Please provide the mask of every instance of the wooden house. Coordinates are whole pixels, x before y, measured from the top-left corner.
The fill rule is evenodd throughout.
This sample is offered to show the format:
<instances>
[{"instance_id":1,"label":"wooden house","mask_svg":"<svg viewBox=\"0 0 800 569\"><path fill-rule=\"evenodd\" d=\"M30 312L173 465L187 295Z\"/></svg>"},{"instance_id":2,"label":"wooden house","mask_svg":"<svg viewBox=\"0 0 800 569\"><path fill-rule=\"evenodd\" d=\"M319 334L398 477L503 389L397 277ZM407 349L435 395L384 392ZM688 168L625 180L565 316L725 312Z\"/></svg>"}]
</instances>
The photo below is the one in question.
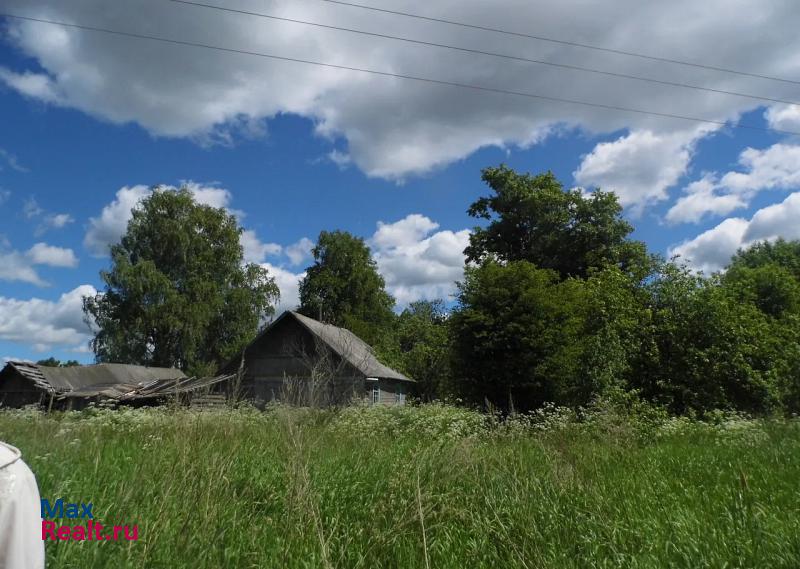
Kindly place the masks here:
<instances>
[{"instance_id":1,"label":"wooden house","mask_svg":"<svg viewBox=\"0 0 800 569\"><path fill-rule=\"evenodd\" d=\"M381 363L370 346L346 329L321 322L292 311L286 311L253 340L238 357L232 359L220 369L219 374L238 374L239 379L228 383L228 388L237 390L237 397L263 403L275 400L296 404L320 406L347 404L353 401L365 401L370 404L401 405L405 403L409 387L413 384L413 380Z\"/></svg>"}]
</instances>

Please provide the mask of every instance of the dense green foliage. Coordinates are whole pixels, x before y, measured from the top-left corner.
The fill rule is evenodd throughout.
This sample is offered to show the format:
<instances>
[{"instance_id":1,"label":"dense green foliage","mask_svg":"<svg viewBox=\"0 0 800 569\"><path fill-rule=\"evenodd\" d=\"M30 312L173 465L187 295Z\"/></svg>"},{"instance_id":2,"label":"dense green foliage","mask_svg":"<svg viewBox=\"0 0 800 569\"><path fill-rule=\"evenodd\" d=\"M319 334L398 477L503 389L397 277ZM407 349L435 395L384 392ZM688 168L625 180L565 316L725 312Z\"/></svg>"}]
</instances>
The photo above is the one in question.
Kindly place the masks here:
<instances>
[{"instance_id":1,"label":"dense green foliage","mask_svg":"<svg viewBox=\"0 0 800 569\"><path fill-rule=\"evenodd\" d=\"M299 285L300 301L299 312L313 318L339 326L345 326L370 343L375 343L393 319L394 299L386 292L384 279L378 272L369 248L362 239L343 231L322 231L312 252L314 263L306 269L306 275Z\"/></svg>"},{"instance_id":2,"label":"dense green foliage","mask_svg":"<svg viewBox=\"0 0 800 569\"><path fill-rule=\"evenodd\" d=\"M425 402L442 398L452 392L450 364L450 340L447 315L443 300L413 302L396 317L391 328L386 331L376 347L381 358L416 381L415 390L416 396Z\"/></svg>"},{"instance_id":3,"label":"dense green foliage","mask_svg":"<svg viewBox=\"0 0 800 569\"><path fill-rule=\"evenodd\" d=\"M767 412L775 410L780 406L777 384L780 355L775 352L768 318L753 305L736 301L715 277L709 279L694 275L668 263L646 288L649 323L641 332L647 350L639 362L632 379L645 396L668 405L674 412L701 411L712 409L736 409L754 412Z\"/></svg>"},{"instance_id":4,"label":"dense green foliage","mask_svg":"<svg viewBox=\"0 0 800 569\"><path fill-rule=\"evenodd\" d=\"M372 346L381 360L417 381L415 396L423 401L460 399L473 406L508 411L537 409L548 402L576 408L603 397L631 394L678 414L707 414L716 410L736 410L766 415L800 413L800 241L762 242L738 252L722 275L700 275L649 253L643 243L631 239L632 228L613 192L566 190L552 173L522 174L502 166L483 170L483 180L492 191L469 206L468 213L484 224L473 229L465 255L468 263L454 303L419 301L397 312L366 241L343 231L322 231L313 250L313 262L300 284L300 313L349 329ZM278 290L263 268L243 264L237 221L223 211L195 204L190 193L157 191L138 208L121 243L112 248L112 270L101 274L107 290L85 303L86 312L99 326L93 345L98 360L177 366L190 370L207 369L236 352L255 335L260 318L269 313Z\"/></svg>"},{"instance_id":5,"label":"dense green foliage","mask_svg":"<svg viewBox=\"0 0 800 569\"><path fill-rule=\"evenodd\" d=\"M589 278L560 280L554 271L538 268L531 263L520 261L504 264L488 261L479 266L467 269L465 280L460 286L458 305L450 321L453 339L453 367L464 397L476 403L487 401L494 406L509 410L537 408L546 402L575 406L586 404L598 396L630 387L633 368L643 349L642 329L647 324L648 315L642 304L642 292L630 276L615 267L593 272Z\"/></svg>"},{"instance_id":6,"label":"dense green foliage","mask_svg":"<svg viewBox=\"0 0 800 569\"><path fill-rule=\"evenodd\" d=\"M478 406L487 403L506 410L535 408L546 402L575 406L614 392L633 392L676 413L706 413L714 409L739 410L756 413L800 413L800 242L759 243L736 254L724 275L696 275L674 262L662 261L648 254L641 243L628 239L632 228L623 218L615 195L598 191L587 197L577 190L565 191L550 172L536 176L521 175L503 166L484 170L484 179L495 193L472 204L469 214L489 221L486 227L475 229L465 252L473 264L467 267L450 322L454 386L459 394Z\"/></svg>"},{"instance_id":7,"label":"dense green foliage","mask_svg":"<svg viewBox=\"0 0 800 569\"><path fill-rule=\"evenodd\" d=\"M762 360L769 358L774 368L775 386L784 410L796 413L800 412L800 241L778 241L757 243L748 249L738 252L722 279L722 286L739 306L754 306L766 316L761 328L765 334L761 341L763 351L760 355Z\"/></svg>"},{"instance_id":8,"label":"dense green foliage","mask_svg":"<svg viewBox=\"0 0 800 569\"><path fill-rule=\"evenodd\" d=\"M643 243L628 239L633 227L621 217L622 208L614 194L598 190L585 197L579 189L565 191L562 185L550 171L539 175L520 174L503 165L483 170L482 177L492 190L492 195L480 198L469 207L468 212L472 217L489 221L487 227L476 227L470 237L470 244L465 251L468 261L479 262L491 257L503 261L528 261L540 268L554 270L562 277L586 277L592 268L614 265L639 272L646 269L649 263Z\"/></svg>"},{"instance_id":9,"label":"dense green foliage","mask_svg":"<svg viewBox=\"0 0 800 569\"><path fill-rule=\"evenodd\" d=\"M183 568L258 567L548 568L619 567L647 569L708 567L789 568L800 567L800 493L800 426L796 421L770 422L718 417L715 422L702 423L650 413L624 416L607 407L585 410L579 423L569 410L551 409L501 422L469 410L436 405L404 408L350 408L337 413L307 410L190 412L177 409L101 411L62 414L0 412L0 434L18 446L37 477L43 498L93 502L95 523L138 525L138 542L46 542L47 567Z\"/></svg>"},{"instance_id":10,"label":"dense green foliage","mask_svg":"<svg viewBox=\"0 0 800 569\"><path fill-rule=\"evenodd\" d=\"M468 269L459 294L460 308L452 316L455 376L460 378L463 395L476 402L487 399L491 404L505 408L533 408L549 401L562 401L563 381L575 374L576 359L574 355L582 335L582 325L579 306L583 299L576 281L559 281L557 273L523 261L510 262L506 266L488 260L479 267Z\"/></svg>"},{"instance_id":11,"label":"dense green foliage","mask_svg":"<svg viewBox=\"0 0 800 569\"><path fill-rule=\"evenodd\" d=\"M663 263L646 281L640 282L616 268L593 271L587 279L559 280L556 274L524 261L501 264L490 261L468 269L450 322L453 342L453 365L461 394L477 405L486 401L502 408L534 408L547 401L563 405L581 405L612 390L636 390L643 398L667 406L673 413L703 412L720 409L765 413L800 411L800 314L796 311L798 281L780 267L734 268L722 278L697 276L671 263Z\"/></svg>"},{"instance_id":12,"label":"dense green foliage","mask_svg":"<svg viewBox=\"0 0 800 569\"><path fill-rule=\"evenodd\" d=\"M176 191L157 188L136 207L121 242L111 247L111 269L100 273L106 289L93 298L85 298L84 311L98 326L92 345L98 361L116 362L181 368L191 373L213 373L218 365L242 349L254 336L263 318L273 312L273 306L280 292L265 269L256 264L243 264L243 251L239 241L241 230L235 218L224 210L196 203L190 191L183 189Z\"/></svg>"},{"instance_id":13,"label":"dense green foliage","mask_svg":"<svg viewBox=\"0 0 800 569\"><path fill-rule=\"evenodd\" d=\"M67 360L63 361L51 356L51 357L37 361L36 364L39 365L51 367L72 367L82 365L76 360Z\"/></svg>"},{"instance_id":14,"label":"dense green foliage","mask_svg":"<svg viewBox=\"0 0 800 569\"><path fill-rule=\"evenodd\" d=\"M800 279L800 241L787 241L783 239L779 239L773 242L766 241L757 243L746 249L740 251L732 258L731 268L743 267L756 268L768 265L777 265L787 270L796 278Z\"/></svg>"}]
</instances>

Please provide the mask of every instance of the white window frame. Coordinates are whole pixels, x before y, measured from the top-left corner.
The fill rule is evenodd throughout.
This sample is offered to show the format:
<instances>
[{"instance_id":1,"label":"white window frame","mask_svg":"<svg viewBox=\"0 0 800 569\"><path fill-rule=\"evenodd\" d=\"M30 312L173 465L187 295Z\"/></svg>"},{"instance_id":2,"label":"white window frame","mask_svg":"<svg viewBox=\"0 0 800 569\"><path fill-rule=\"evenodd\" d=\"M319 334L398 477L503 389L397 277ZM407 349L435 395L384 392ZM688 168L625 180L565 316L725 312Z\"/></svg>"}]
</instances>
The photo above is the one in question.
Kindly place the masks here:
<instances>
[{"instance_id":1,"label":"white window frame","mask_svg":"<svg viewBox=\"0 0 800 569\"><path fill-rule=\"evenodd\" d=\"M380 403L381 397L380 386L378 378L371 378L369 377L365 380L372 383L371 398L371 404L375 405Z\"/></svg>"},{"instance_id":2,"label":"white window frame","mask_svg":"<svg viewBox=\"0 0 800 569\"><path fill-rule=\"evenodd\" d=\"M397 389L395 393L395 402L399 404L403 403L404 404L406 399L406 395L404 391L404 387L402 383L397 383Z\"/></svg>"}]
</instances>

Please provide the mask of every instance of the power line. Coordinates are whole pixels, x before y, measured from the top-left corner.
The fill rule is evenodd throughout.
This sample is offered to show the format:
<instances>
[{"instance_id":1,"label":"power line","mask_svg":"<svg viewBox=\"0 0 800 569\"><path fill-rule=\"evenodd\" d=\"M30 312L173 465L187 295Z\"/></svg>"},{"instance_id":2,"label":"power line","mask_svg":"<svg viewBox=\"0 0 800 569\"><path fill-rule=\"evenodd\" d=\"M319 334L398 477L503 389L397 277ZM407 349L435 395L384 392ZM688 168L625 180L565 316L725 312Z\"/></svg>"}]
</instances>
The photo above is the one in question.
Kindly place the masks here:
<instances>
[{"instance_id":1,"label":"power line","mask_svg":"<svg viewBox=\"0 0 800 569\"><path fill-rule=\"evenodd\" d=\"M588 44L502 29L441 18L382 8L340 0L319 0L319 1L367 10L455 26L536 40L632 57L727 73L800 85L800 81L711 65L651 55Z\"/></svg>"},{"instance_id":2,"label":"power line","mask_svg":"<svg viewBox=\"0 0 800 569\"><path fill-rule=\"evenodd\" d=\"M602 70L575 65L558 63L463 47L368 31L331 25L262 13L230 8L187 0L166 0L174 3L210 9L225 12L305 25L392 40L486 56L554 67L564 69L658 84L675 87L691 89L764 101L794 105L800 105L800 103L794 101L750 94L671 81Z\"/></svg>"},{"instance_id":3,"label":"power line","mask_svg":"<svg viewBox=\"0 0 800 569\"><path fill-rule=\"evenodd\" d=\"M800 132L790 131L764 127L675 114L606 104L544 95L534 93L510 90L397 73L335 64L219 46L118 30L86 25L5 13L0 13L0 17L36 22L139 39L155 41L164 43L259 57L270 59L382 76L479 91L583 106L687 121L715 125L796 136L800 136Z\"/></svg>"}]
</instances>

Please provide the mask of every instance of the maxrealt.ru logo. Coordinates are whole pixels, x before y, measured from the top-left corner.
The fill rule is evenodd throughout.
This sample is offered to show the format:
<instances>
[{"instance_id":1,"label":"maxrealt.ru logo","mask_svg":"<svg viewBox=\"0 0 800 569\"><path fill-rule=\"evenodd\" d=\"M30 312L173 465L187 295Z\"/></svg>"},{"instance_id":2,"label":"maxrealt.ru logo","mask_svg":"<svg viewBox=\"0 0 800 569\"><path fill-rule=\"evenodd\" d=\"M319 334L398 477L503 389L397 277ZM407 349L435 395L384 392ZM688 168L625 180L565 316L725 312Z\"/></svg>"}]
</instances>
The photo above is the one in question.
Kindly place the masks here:
<instances>
[{"instance_id":1,"label":"maxrealt.ru logo","mask_svg":"<svg viewBox=\"0 0 800 569\"><path fill-rule=\"evenodd\" d=\"M138 525L128 526L113 525L103 533L104 526L94 520L93 503L79 503L65 502L62 497L51 503L48 499L41 499L42 540L61 541L91 541L118 540L120 536L129 541L134 541L138 539ZM47 518L62 520L79 520L84 523L74 525L69 523L60 525L55 521L51 521Z\"/></svg>"}]
</instances>

